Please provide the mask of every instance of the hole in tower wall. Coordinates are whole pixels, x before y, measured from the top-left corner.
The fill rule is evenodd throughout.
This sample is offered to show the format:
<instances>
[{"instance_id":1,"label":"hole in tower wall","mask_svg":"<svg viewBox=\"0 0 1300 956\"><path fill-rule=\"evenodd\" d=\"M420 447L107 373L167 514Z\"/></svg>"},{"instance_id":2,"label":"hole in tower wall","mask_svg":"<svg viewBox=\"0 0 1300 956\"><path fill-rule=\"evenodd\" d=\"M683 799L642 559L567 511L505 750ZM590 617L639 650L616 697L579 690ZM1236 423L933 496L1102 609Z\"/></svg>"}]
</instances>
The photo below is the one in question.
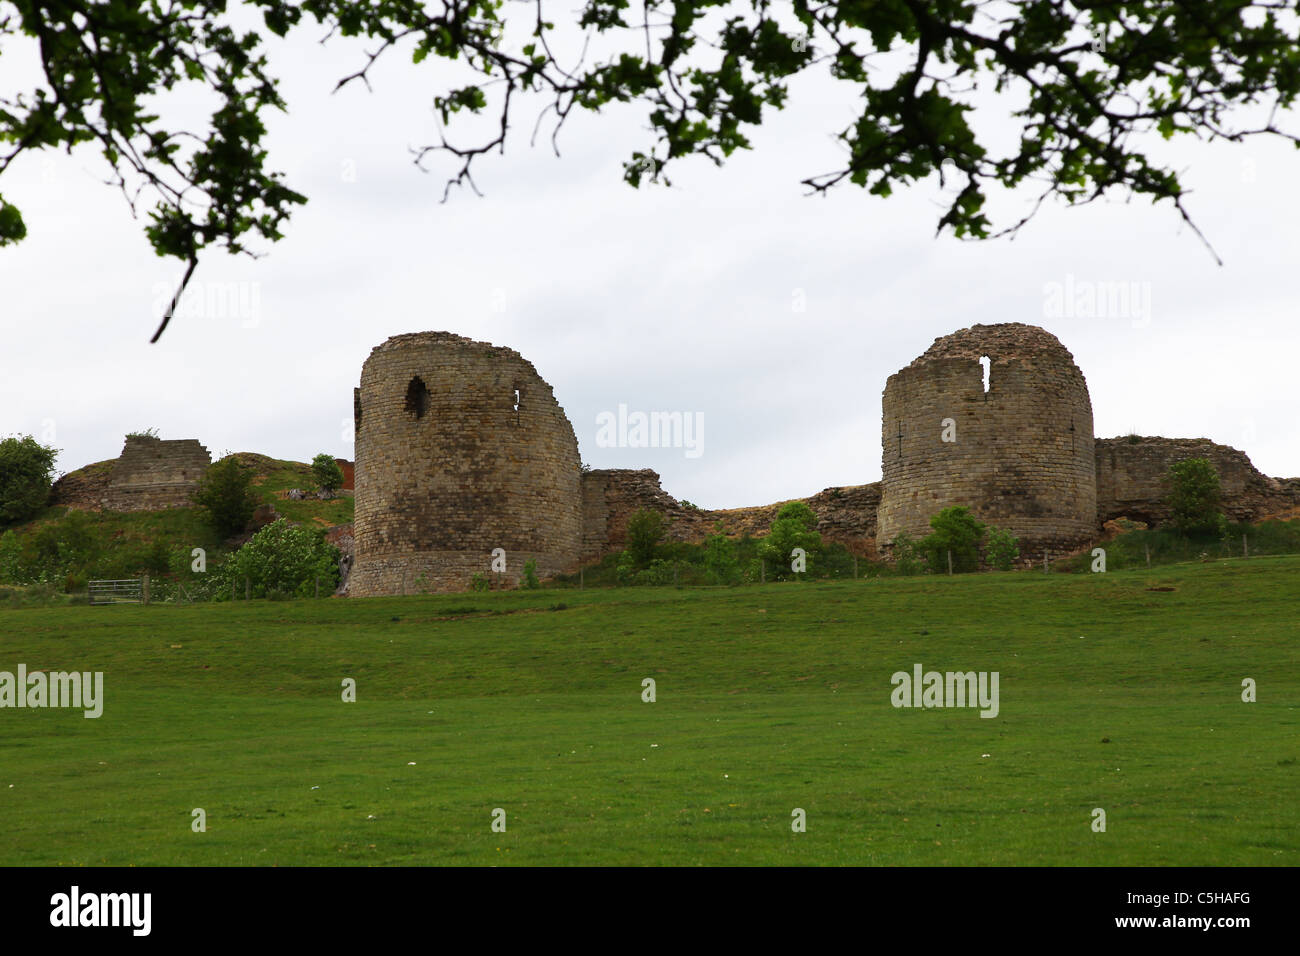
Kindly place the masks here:
<instances>
[{"instance_id":1,"label":"hole in tower wall","mask_svg":"<svg viewBox=\"0 0 1300 956\"><path fill-rule=\"evenodd\" d=\"M981 357L979 361L982 367L983 381L983 389L984 393L988 393L990 389L991 377L991 358L986 355Z\"/></svg>"},{"instance_id":2,"label":"hole in tower wall","mask_svg":"<svg viewBox=\"0 0 1300 956\"><path fill-rule=\"evenodd\" d=\"M420 377L416 376L409 382L405 400L405 410L414 415L416 419L422 418L428 410L430 403L430 393Z\"/></svg>"}]
</instances>

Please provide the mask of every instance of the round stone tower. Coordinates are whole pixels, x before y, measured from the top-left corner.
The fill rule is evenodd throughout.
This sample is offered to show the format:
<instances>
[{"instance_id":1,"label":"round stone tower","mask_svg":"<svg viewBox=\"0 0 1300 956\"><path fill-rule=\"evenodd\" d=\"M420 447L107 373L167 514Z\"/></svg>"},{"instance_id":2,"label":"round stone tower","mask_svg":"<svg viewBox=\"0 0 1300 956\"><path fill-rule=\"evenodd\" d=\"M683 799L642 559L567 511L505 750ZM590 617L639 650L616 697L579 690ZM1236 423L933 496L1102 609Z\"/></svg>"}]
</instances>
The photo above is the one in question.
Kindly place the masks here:
<instances>
[{"instance_id":1,"label":"round stone tower","mask_svg":"<svg viewBox=\"0 0 1300 956\"><path fill-rule=\"evenodd\" d=\"M536 559L538 577L572 569L580 557L582 534L580 458L574 431L548 385L518 352L442 331L396 335L371 351L354 394L355 442L355 559L347 590L353 597L468 589L475 574L517 584L527 560ZM505 573L493 572L493 551L505 551Z\"/></svg>"},{"instance_id":2,"label":"round stone tower","mask_svg":"<svg viewBox=\"0 0 1300 956\"><path fill-rule=\"evenodd\" d=\"M900 532L920 538L930 532L929 518L952 505L967 505L981 521L1012 532L1020 539L1021 558L1037 559L1045 548L1059 553L1087 542L1098 524L1092 406L1084 376L1060 341L1042 328L1016 323L974 326L936 340L924 354L888 379L883 396L882 451L882 495L878 513L877 544L885 550Z\"/></svg>"}]
</instances>

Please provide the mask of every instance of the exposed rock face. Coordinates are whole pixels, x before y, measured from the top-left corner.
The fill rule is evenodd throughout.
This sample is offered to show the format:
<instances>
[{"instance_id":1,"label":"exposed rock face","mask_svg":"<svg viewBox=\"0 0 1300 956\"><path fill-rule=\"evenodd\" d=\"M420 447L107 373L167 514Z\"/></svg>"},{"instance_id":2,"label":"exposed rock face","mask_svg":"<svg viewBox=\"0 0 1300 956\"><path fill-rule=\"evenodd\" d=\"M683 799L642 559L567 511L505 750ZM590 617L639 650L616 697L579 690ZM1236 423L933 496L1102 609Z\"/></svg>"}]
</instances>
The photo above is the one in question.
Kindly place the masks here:
<instances>
[{"instance_id":1,"label":"exposed rock face","mask_svg":"<svg viewBox=\"0 0 1300 956\"><path fill-rule=\"evenodd\" d=\"M883 551L900 532L920 537L930 533L929 518L946 507L965 504L983 521L1014 533L1024 551L1070 550L1088 541L1098 528L1092 410L1086 383L1072 356L1053 335L1032 325L978 325L938 339L920 358L888 378L883 398L882 449L882 488L876 540ZM981 358L989 359L989 384L986 392Z\"/></svg>"},{"instance_id":2,"label":"exposed rock face","mask_svg":"<svg viewBox=\"0 0 1300 956\"><path fill-rule=\"evenodd\" d=\"M1175 439L1131 436L1097 440L1095 449L1099 524L1121 515L1155 525L1168 520L1170 512L1164 500L1169 491L1166 476L1170 465L1190 458L1207 458L1219 474L1224 511L1231 520L1253 521L1288 511L1300 503L1294 489L1287 488L1293 480L1282 481L1260 474L1243 451L1203 439Z\"/></svg>"},{"instance_id":3,"label":"exposed rock face","mask_svg":"<svg viewBox=\"0 0 1300 956\"><path fill-rule=\"evenodd\" d=\"M190 497L211 461L209 451L196 440L164 440L146 437L128 436L121 455L113 465L102 500L102 508L115 511L138 511L190 506Z\"/></svg>"},{"instance_id":4,"label":"exposed rock face","mask_svg":"<svg viewBox=\"0 0 1300 956\"><path fill-rule=\"evenodd\" d=\"M463 590L475 574L490 574L493 549L506 551L506 581L517 584L526 560L533 559L542 578L575 567L581 554L583 526L580 462L574 431L548 385L519 353L441 331L398 335L371 351L354 398L356 446L355 560L348 589L353 596L399 594L409 590Z\"/></svg>"}]
</instances>

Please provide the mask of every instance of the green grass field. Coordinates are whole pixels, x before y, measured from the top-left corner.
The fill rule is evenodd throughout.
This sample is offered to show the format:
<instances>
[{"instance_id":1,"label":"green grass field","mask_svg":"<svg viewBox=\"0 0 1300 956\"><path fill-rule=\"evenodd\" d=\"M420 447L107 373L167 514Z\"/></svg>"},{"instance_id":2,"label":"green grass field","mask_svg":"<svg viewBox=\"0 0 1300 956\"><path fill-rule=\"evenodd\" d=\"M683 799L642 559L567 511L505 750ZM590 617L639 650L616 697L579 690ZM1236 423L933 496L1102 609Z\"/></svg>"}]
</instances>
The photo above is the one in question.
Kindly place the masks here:
<instances>
[{"instance_id":1,"label":"green grass field","mask_svg":"<svg viewBox=\"0 0 1300 956\"><path fill-rule=\"evenodd\" d=\"M106 707L97 721L72 710L0 709L0 863L7 865L278 865L509 864L1296 865L1300 860L1300 557L1223 561L1093 575L994 574L719 589L556 590L385 599L17 610L0 615L0 669L104 671ZM918 662L927 669L1000 672L1000 715L983 720L976 709L894 709L889 676ZM341 680L356 679L358 702L341 702ZM1241 701L1244 677L1258 681L1258 702ZM792 809L807 811L807 833L791 832ZM207 832L191 832L191 809L206 810ZM641 702L644 677L657 681L657 702ZM493 808L506 810L506 833L490 830ZM1106 810L1107 832L1092 832L1092 810Z\"/></svg>"}]
</instances>

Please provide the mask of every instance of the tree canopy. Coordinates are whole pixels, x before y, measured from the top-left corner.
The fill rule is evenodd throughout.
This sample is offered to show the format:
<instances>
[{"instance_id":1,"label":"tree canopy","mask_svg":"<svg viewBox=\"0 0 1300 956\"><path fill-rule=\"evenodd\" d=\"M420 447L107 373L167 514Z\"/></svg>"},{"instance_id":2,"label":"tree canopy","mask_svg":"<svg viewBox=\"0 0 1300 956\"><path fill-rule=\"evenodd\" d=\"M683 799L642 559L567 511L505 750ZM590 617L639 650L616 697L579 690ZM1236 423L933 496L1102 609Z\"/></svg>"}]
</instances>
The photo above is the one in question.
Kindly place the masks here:
<instances>
[{"instance_id":1,"label":"tree canopy","mask_svg":"<svg viewBox=\"0 0 1300 956\"><path fill-rule=\"evenodd\" d=\"M392 53L454 64L461 81L432 81L438 137L414 152L417 164L440 152L454 157L447 185L473 184L472 167L482 155L505 148L520 106L533 97L526 127L556 135L575 109L595 112L612 103L640 103L650 126L650 142L632 149L623 172L630 185L667 180L667 166L692 155L723 163L773 111L788 106L792 79L817 70L858 93L857 115L836 131L843 158L838 168L810 172L801 182L820 194L848 181L880 196L935 174L946 194L937 229L970 239L1014 233L1048 197L1085 204L1113 191L1170 202L1190 224L1178 174L1148 157L1141 133L1237 142L1261 134L1300 142L1279 123L1300 89L1296 0L836 0L774 4L764 0L580 0L577 8L550 0L310 0L306 2L198 0L91 0L52 4L0 2L0 52L20 41L35 45L44 76L30 89L0 93L0 175L24 151L95 144L132 206L151 196L147 235L157 253L187 262L186 282L201 252L214 246L247 253L276 238L302 196L272 167L263 140L265 111L286 109L265 52L269 39L314 26L318 35L364 38L370 49L337 86L363 83L377 60ZM196 85L217 97L207 128L191 131L164 114L158 95ZM1037 194L1026 215L1003 224L991 221L986 206L990 188L1023 186ZM27 232L20 211L0 195L0 245L19 241ZM447 130L464 113L496 118L479 140L448 139ZM990 135L982 114L991 109L1018 127L1010 144Z\"/></svg>"}]
</instances>

